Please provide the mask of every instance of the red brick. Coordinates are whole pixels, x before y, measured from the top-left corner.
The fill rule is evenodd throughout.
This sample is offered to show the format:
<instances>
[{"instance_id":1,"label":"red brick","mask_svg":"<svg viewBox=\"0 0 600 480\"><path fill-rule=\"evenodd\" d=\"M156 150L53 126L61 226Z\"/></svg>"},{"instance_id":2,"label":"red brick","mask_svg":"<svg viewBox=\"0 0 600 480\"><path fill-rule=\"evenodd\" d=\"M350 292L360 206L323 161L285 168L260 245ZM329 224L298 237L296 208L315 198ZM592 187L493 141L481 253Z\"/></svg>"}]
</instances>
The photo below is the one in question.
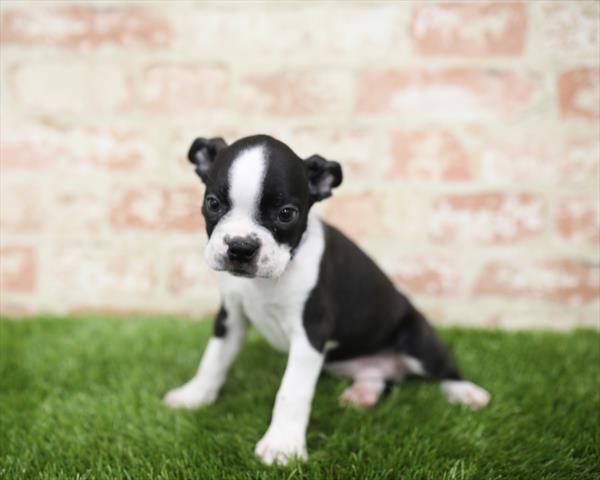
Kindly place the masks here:
<instances>
[{"instance_id":1,"label":"red brick","mask_svg":"<svg viewBox=\"0 0 600 480\"><path fill-rule=\"evenodd\" d=\"M596 245L600 244L600 200L597 193L591 197L574 197L561 199L558 205L554 220L556 231L561 239L571 243L587 243L591 245Z\"/></svg>"},{"instance_id":2,"label":"red brick","mask_svg":"<svg viewBox=\"0 0 600 480\"><path fill-rule=\"evenodd\" d=\"M0 23L0 41L5 45L44 45L72 49L88 49L114 45L121 47L140 47L152 49L168 46L171 42L172 32L163 15L148 8L139 6L118 7L112 6L100 8L89 6L65 6L32 5L23 7L11 8L2 12Z\"/></svg>"},{"instance_id":3,"label":"red brick","mask_svg":"<svg viewBox=\"0 0 600 480\"><path fill-rule=\"evenodd\" d=\"M199 244L191 248L179 248L171 253L168 258L169 262L168 275L168 288L169 292L177 296L194 297L200 298L213 295L216 293L218 283L215 272L209 268L204 258L203 251L204 245Z\"/></svg>"},{"instance_id":4,"label":"red brick","mask_svg":"<svg viewBox=\"0 0 600 480\"><path fill-rule=\"evenodd\" d=\"M434 204L430 222L430 235L433 241L443 243L462 241L470 241L478 243L513 243L535 237L544 231L545 207L543 200L537 196L530 194L479 193L473 194L449 195L438 199Z\"/></svg>"},{"instance_id":5,"label":"red brick","mask_svg":"<svg viewBox=\"0 0 600 480\"><path fill-rule=\"evenodd\" d=\"M133 99L131 79L125 67L109 63L95 62L65 62L47 63L40 61L22 62L9 68L7 74L8 95L10 95L11 101L32 113L47 115L71 114L75 115L94 116L125 112L133 106Z\"/></svg>"},{"instance_id":6,"label":"red brick","mask_svg":"<svg viewBox=\"0 0 600 480\"><path fill-rule=\"evenodd\" d=\"M192 187L170 188L153 185L148 186L125 189L117 193L111 207L111 223L114 229L118 231L138 230L143 231L155 231L200 232L203 228L203 222L201 214L202 194L200 187Z\"/></svg>"},{"instance_id":7,"label":"red brick","mask_svg":"<svg viewBox=\"0 0 600 480\"><path fill-rule=\"evenodd\" d=\"M471 139L481 144L478 154L481 164L482 180L493 182L527 182L556 184L593 182L600 173L600 137L594 133L573 135L546 129L541 131L529 132L520 132L516 131L490 133L479 136L472 134Z\"/></svg>"},{"instance_id":8,"label":"red brick","mask_svg":"<svg viewBox=\"0 0 600 480\"><path fill-rule=\"evenodd\" d=\"M38 263L36 252L32 247L25 246L7 245L0 248L0 291L7 293L29 293L33 292L37 285Z\"/></svg>"},{"instance_id":9,"label":"red brick","mask_svg":"<svg viewBox=\"0 0 600 480\"><path fill-rule=\"evenodd\" d=\"M414 48L419 53L427 55L458 55L469 56L514 55L522 53L526 39L527 25L527 13L523 3L504 2L456 3L431 3L419 5L414 9L410 27L410 32Z\"/></svg>"},{"instance_id":10,"label":"red brick","mask_svg":"<svg viewBox=\"0 0 600 480\"><path fill-rule=\"evenodd\" d=\"M541 2L537 4L541 10L540 22L539 26L543 43L547 50L555 55L570 59L574 55L588 55L597 58L600 53L599 47L600 43L600 6L599 2L582 1L554 2Z\"/></svg>"},{"instance_id":11,"label":"red brick","mask_svg":"<svg viewBox=\"0 0 600 480\"><path fill-rule=\"evenodd\" d=\"M444 181L461 181L470 180L473 176L473 169L470 158L458 139L447 131L429 129L420 131L398 131L393 133L391 148L392 163L389 173L392 178Z\"/></svg>"},{"instance_id":12,"label":"red brick","mask_svg":"<svg viewBox=\"0 0 600 480\"><path fill-rule=\"evenodd\" d=\"M65 169L72 173L102 171L118 172L154 167L155 159L151 146L137 132L125 130L85 127L64 129L38 124L32 125L2 125L0 136L0 167L4 170L56 171L56 169Z\"/></svg>"},{"instance_id":13,"label":"red brick","mask_svg":"<svg viewBox=\"0 0 600 480\"><path fill-rule=\"evenodd\" d=\"M358 97L355 111L366 114L386 114L395 115L402 119L422 118L431 120L458 121L506 120L515 119L531 108L537 98L541 86L540 79L536 75L518 72L465 69L448 69L446 70L420 70L414 71L398 70L377 71L365 73L359 78Z\"/></svg>"},{"instance_id":14,"label":"red brick","mask_svg":"<svg viewBox=\"0 0 600 480\"><path fill-rule=\"evenodd\" d=\"M144 71L142 96L145 108L153 112L166 112L195 114L199 110L213 110L226 109L230 102L230 73L223 67L188 64L157 64L149 67Z\"/></svg>"},{"instance_id":15,"label":"red brick","mask_svg":"<svg viewBox=\"0 0 600 480\"><path fill-rule=\"evenodd\" d=\"M67 245L63 244L51 252L48 274L53 280L47 291L61 304L69 306L110 305L127 309L127 302L134 300L135 296L145 297L155 292L158 284L157 252L135 246L120 246L112 248L108 245Z\"/></svg>"},{"instance_id":16,"label":"red brick","mask_svg":"<svg viewBox=\"0 0 600 480\"><path fill-rule=\"evenodd\" d=\"M459 295L462 291L462 277L455 261L448 258L432 255L423 255L415 257L400 257L384 263L386 270L399 288L410 294L419 294L440 297L450 297Z\"/></svg>"},{"instance_id":17,"label":"red brick","mask_svg":"<svg viewBox=\"0 0 600 480\"><path fill-rule=\"evenodd\" d=\"M339 113L346 110L346 105L351 97L352 79L347 73L321 70L313 72L291 72L267 74L257 74L244 77L240 86L239 99L241 110L244 114L302 115Z\"/></svg>"},{"instance_id":18,"label":"red brick","mask_svg":"<svg viewBox=\"0 0 600 480\"><path fill-rule=\"evenodd\" d=\"M598 121L600 118L600 69L594 68L580 68L563 73L558 80L559 105L561 117L565 119L576 119Z\"/></svg>"},{"instance_id":19,"label":"red brick","mask_svg":"<svg viewBox=\"0 0 600 480\"><path fill-rule=\"evenodd\" d=\"M30 182L19 182L17 183L2 183L0 190L0 227L3 233L26 233L39 232L43 225L43 213L42 206L44 202L40 190L40 183L33 188Z\"/></svg>"},{"instance_id":20,"label":"red brick","mask_svg":"<svg viewBox=\"0 0 600 480\"><path fill-rule=\"evenodd\" d=\"M483 269L476 282L473 294L478 295L544 300L575 305L592 302L600 299L600 269L597 265L593 265L572 260L520 261L501 261L489 262Z\"/></svg>"}]
</instances>

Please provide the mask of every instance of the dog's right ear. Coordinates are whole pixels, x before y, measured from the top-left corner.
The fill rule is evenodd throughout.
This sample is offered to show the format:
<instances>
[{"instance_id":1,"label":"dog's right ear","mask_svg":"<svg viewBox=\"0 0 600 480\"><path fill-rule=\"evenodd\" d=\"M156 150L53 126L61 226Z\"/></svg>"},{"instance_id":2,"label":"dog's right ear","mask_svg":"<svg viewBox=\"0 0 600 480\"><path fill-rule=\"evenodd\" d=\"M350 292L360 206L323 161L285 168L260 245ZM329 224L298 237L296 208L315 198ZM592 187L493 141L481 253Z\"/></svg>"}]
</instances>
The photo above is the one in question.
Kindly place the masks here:
<instances>
[{"instance_id":1,"label":"dog's right ear","mask_svg":"<svg viewBox=\"0 0 600 480\"><path fill-rule=\"evenodd\" d=\"M196 138L189 149L188 156L189 161L196 166L196 172L205 184L211 168L218 153L228 145L226 143L221 137L208 139L202 138Z\"/></svg>"}]
</instances>

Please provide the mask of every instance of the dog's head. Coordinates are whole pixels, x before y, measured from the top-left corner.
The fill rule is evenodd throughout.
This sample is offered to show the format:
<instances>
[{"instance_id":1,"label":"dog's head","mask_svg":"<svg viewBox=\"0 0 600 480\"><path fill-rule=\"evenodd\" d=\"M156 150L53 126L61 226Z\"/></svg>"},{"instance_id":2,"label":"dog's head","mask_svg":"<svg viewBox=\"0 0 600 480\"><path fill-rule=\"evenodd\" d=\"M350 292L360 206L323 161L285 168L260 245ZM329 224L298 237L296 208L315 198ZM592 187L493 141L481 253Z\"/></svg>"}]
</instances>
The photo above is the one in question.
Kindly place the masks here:
<instances>
[{"instance_id":1,"label":"dog's head","mask_svg":"<svg viewBox=\"0 0 600 480\"><path fill-rule=\"evenodd\" d=\"M341 166L336 162L326 160L316 154L303 161L285 144L269 136L259 135L241 139L228 146L222 138L196 138L189 151L188 158L196 167L196 171L206 186L202 211L209 239L205 254L209 266L218 271L227 271L236 276L271 278L277 278L284 272L301 240L306 229L309 210L314 203L330 196L333 188L339 186L342 180Z\"/></svg>"}]
</instances>

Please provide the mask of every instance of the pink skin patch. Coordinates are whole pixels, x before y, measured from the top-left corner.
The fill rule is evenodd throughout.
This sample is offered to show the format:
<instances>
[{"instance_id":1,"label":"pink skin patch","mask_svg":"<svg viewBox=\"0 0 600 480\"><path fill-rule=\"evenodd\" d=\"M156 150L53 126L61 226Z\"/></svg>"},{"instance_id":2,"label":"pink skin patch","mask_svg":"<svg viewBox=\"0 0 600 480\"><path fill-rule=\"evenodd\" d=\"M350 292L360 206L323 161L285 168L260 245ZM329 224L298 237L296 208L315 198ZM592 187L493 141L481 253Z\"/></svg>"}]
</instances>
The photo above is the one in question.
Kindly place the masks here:
<instances>
[{"instance_id":1,"label":"pink skin patch","mask_svg":"<svg viewBox=\"0 0 600 480\"><path fill-rule=\"evenodd\" d=\"M344 406L349 406L361 408L369 408L375 406L378 402L385 388L385 381L381 380L357 380L349 387L344 391L340 398L340 404Z\"/></svg>"},{"instance_id":2,"label":"pink skin patch","mask_svg":"<svg viewBox=\"0 0 600 480\"><path fill-rule=\"evenodd\" d=\"M402 382L407 373L421 373L421 369L418 361L395 353L386 353L342 362L329 363L325 367L325 371L334 376L354 379L354 383L344 391L340 398L341 405L367 408L376 405L384 391L386 381Z\"/></svg>"}]
</instances>

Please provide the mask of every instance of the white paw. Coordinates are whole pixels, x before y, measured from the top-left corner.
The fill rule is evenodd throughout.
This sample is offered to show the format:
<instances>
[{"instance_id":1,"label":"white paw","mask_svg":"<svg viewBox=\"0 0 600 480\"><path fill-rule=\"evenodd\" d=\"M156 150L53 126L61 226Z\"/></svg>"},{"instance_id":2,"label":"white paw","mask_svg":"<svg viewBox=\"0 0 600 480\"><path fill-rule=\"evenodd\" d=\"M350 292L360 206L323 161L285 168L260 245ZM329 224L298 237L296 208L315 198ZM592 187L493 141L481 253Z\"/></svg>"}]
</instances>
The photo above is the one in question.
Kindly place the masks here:
<instances>
[{"instance_id":1,"label":"white paw","mask_svg":"<svg viewBox=\"0 0 600 480\"><path fill-rule=\"evenodd\" d=\"M480 409L488 405L491 399L491 396L489 392L469 381L445 381L441 383L441 389L451 404L461 404L468 405L471 409L476 410Z\"/></svg>"},{"instance_id":2,"label":"white paw","mask_svg":"<svg viewBox=\"0 0 600 480\"><path fill-rule=\"evenodd\" d=\"M163 402L168 406L172 408L189 409L194 409L211 404L216 400L217 393L192 382L190 382L180 387L172 390L167 393L163 399Z\"/></svg>"},{"instance_id":3,"label":"white paw","mask_svg":"<svg viewBox=\"0 0 600 480\"><path fill-rule=\"evenodd\" d=\"M283 431L279 432L269 429L256 446L255 453L265 464L270 465L275 463L285 466L292 460L307 460L308 456L305 443L304 435L293 434Z\"/></svg>"}]
</instances>

